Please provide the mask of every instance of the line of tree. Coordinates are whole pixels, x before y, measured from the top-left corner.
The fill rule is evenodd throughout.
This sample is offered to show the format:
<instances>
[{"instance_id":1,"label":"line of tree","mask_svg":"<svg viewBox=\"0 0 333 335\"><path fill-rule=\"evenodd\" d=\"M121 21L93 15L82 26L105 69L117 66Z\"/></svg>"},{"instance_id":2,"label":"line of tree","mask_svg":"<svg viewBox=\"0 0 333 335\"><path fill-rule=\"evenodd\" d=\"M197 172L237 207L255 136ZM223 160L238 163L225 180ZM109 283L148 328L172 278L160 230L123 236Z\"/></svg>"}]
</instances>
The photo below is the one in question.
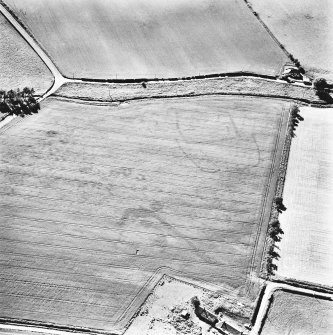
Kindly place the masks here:
<instances>
[{"instance_id":1,"label":"line of tree","mask_svg":"<svg viewBox=\"0 0 333 335\"><path fill-rule=\"evenodd\" d=\"M271 243L268 250L266 265L267 274L272 276L277 269L277 265L273 263L273 259L277 259L281 256L275 251L275 244ZM284 234L284 233L280 225L280 223L277 219L273 219L269 224L268 234L269 238L273 240L275 242L280 242L281 240L281 235Z\"/></svg>"},{"instance_id":2,"label":"line of tree","mask_svg":"<svg viewBox=\"0 0 333 335\"><path fill-rule=\"evenodd\" d=\"M304 120L304 118L299 114L300 112L299 108L297 105L293 105L291 108L290 114L289 125L289 130L292 137L295 137L295 132L297 125L298 127L299 122Z\"/></svg>"},{"instance_id":3,"label":"line of tree","mask_svg":"<svg viewBox=\"0 0 333 335\"><path fill-rule=\"evenodd\" d=\"M280 242L284 233L282 229L279 221L277 218L277 214L282 212L287 210L286 206L283 203L283 197L276 196L273 201L274 211L276 213L275 217L273 217L269 223L268 228L268 237L271 242L267 243L269 247L267 251L266 262L266 270L268 275L273 275L277 269L277 265L272 261L275 259L277 260L280 256L276 251L275 243Z\"/></svg>"},{"instance_id":4,"label":"line of tree","mask_svg":"<svg viewBox=\"0 0 333 335\"><path fill-rule=\"evenodd\" d=\"M18 89L14 90L4 91L6 90L0 90L0 113L6 113L10 115L19 115L23 117L27 114L37 113L40 109L40 105L35 98L34 95L35 92L33 88L24 87L23 90Z\"/></svg>"}]
</instances>

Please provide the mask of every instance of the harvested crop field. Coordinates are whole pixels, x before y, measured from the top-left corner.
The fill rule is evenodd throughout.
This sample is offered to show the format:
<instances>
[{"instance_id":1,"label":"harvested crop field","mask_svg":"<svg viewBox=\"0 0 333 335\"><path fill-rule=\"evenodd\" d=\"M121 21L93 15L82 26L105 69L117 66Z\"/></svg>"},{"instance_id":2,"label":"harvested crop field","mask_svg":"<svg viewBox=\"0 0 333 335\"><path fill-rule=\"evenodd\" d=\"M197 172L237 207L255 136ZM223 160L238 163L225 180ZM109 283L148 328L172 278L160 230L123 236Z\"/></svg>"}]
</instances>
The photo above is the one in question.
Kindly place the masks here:
<instances>
[{"instance_id":1,"label":"harvested crop field","mask_svg":"<svg viewBox=\"0 0 333 335\"><path fill-rule=\"evenodd\" d=\"M300 114L306 119L301 123L296 132L296 136L293 140L290 153L283 199L288 210L280 216L280 221L285 234L279 244L281 258L278 263L278 275L319 284L332 286L333 270L333 248L331 238L333 234L332 220L333 210L333 195L332 191L333 169L333 119L332 115L333 109L329 108L320 109L320 108L303 107Z\"/></svg>"},{"instance_id":2,"label":"harvested crop field","mask_svg":"<svg viewBox=\"0 0 333 335\"><path fill-rule=\"evenodd\" d=\"M275 100L211 96L197 98L163 99L110 106L100 106L61 101L51 97L43 102L41 112L13 125L1 134L0 200L1 214L1 241L0 314L2 318L24 319L69 326L102 329L108 331L122 328L163 273L175 274L187 279L245 291L251 287L248 276L259 268L271 204L289 104ZM254 300L257 292L248 292L249 298Z\"/></svg>"},{"instance_id":3,"label":"harvested crop field","mask_svg":"<svg viewBox=\"0 0 333 335\"><path fill-rule=\"evenodd\" d=\"M331 0L322 0L318 1L312 0L278 0L250 0L254 8L273 33L278 39L294 57L299 59L301 63L311 74L325 77L333 82L333 41L332 37L333 25L333 6Z\"/></svg>"},{"instance_id":4,"label":"harvested crop field","mask_svg":"<svg viewBox=\"0 0 333 335\"><path fill-rule=\"evenodd\" d=\"M46 50L65 76L79 78L138 78L175 77L224 72L247 71L263 74L276 75L287 60L286 55L267 33L242 0L206 1L194 0L124 0L120 1L112 0L70 0L11 0L6 2L20 18Z\"/></svg>"},{"instance_id":5,"label":"harvested crop field","mask_svg":"<svg viewBox=\"0 0 333 335\"><path fill-rule=\"evenodd\" d=\"M293 334L308 335L312 334L325 335L331 335L333 332L333 301L308 296L281 291L274 292L273 298L261 335L270 335Z\"/></svg>"},{"instance_id":6,"label":"harvested crop field","mask_svg":"<svg viewBox=\"0 0 333 335\"><path fill-rule=\"evenodd\" d=\"M53 82L53 76L49 70L43 62L30 46L14 28L0 12L0 38L1 42L0 53L0 67L1 71L0 78L0 89L7 90L11 89L22 88L26 86L35 88L36 94L41 94L47 91L51 86Z\"/></svg>"}]
</instances>

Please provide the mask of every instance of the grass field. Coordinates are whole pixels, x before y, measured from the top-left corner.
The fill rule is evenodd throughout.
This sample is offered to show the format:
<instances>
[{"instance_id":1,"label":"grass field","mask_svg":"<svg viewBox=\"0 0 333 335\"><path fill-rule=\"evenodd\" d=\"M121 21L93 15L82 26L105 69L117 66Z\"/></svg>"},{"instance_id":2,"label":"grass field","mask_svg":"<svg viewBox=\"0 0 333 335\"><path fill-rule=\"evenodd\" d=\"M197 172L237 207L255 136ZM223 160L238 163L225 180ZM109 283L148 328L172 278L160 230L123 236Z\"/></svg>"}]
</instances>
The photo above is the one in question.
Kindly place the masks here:
<instances>
[{"instance_id":1,"label":"grass field","mask_svg":"<svg viewBox=\"0 0 333 335\"><path fill-rule=\"evenodd\" d=\"M136 299L143 299L146 293L141 290L154 273L175 273L184 278L235 288L250 286L248 275L260 262L276 175L272 169L279 161L284 126L288 108L288 103L264 99L211 97L169 99L122 104L118 107L89 105L59 101L53 98L43 102L41 113L18 122L1 134L0 169L1 242L0 247L0 316L6 318L35 320L70 326L95 328L109 331L132 314L126 308Z\"/></svg>"},{"instance_id":2,"label":"grass field","mask_svg":"<svg viewBox=\"0 0 333 335\"><path fill-rule=\"evenodd\" d=\"M285 292L283 291L276 291L273 296L273 301L270 308L262 331L260 335L272 335L291 334L308 335L312 334L325 335L329 335L333 333L333 302L313 297Z\"/></svg>"},{"instance_id":3,"label":"grass field","mask_svg":"<svg viewBox=\"0 0 333 335\"><path fill-rule=\"evenodd\" d=\"M1 42L0 51L0 67L1 71L0 78L0 89L7 90L26 87L24 86L34 87L37 94L44 93L53 84L53 76L41 59L39 57L7 20L0 12L0 38Z\"/></svg>"},{"instance_id":4,"label":"grass field","mask_svg":"<svg viewBox=\"0 0 333 335\"><path fill-rule=\"evenodd\" d=\"M124 0L120 1L112 0L75 0L71 1L63 0L8 0L6 2L28 27L58 66L63 74L68 77L107 78L142 78L191 76L201 74L240 71L250 71L263 74L276 74L287 59L285 55L263 28L242 0L206 1L194 0Z\"/></svg>"},{"instance_id":5,"label":"grass field","mask_svg":"<svg viewBox=\"0 0 333 335\"><path fill-rule=\"evenodd\" d=\"M322 0L318 1L312 0L249 0L253 5L254 10L258 12L260 16L279 40L302 64L311 74L325 77L333 82L333 41L332 37L333 25L333 10L332 1L328 0Z\"/></svg>"},{"instance_id":6,"label":"grass field","mask_svg":"<svg viewBox=\"0 0 333 335\"><path fill-rule=\"evenodd\" d=\"M281 258L278 263L278 274L290 278L332 286L333 270L333 250L331 238L333 231L331 220L333 213L333 196L332 192L333 164L333 119L332 115L333 109L329 108L322 109L307 107L301 108L301 114L305 119L300 125L296 132L297 136L293 140L290 153L284 192L284 200L287 210L280 217L282 228L285 233L282 240L279 244Z\"/></svg>"},{"instance_id":7,"label":"grass field","mask_svg":"<svg viewBox=\"0 0 333 335\"><path fill-rule=\"evenodd\" d=\"M173 96L189 96L195 94L201 95L208 94L221 94L266 95L297 99L306 99L310 101L321 101L313 88L309 87L291 85L281 82L256 78L243 77L239 78L224 77L211 79L193 80L163 81L152 81L147 84L147 89L144 88L141 83L123 83L125 84L109 83L69 82L61 86L55 93L58 96L68 98L76 98L85 100L108 101L106 102L130 100L141 98L147 98Z\"/></svg>"}]
</instances>

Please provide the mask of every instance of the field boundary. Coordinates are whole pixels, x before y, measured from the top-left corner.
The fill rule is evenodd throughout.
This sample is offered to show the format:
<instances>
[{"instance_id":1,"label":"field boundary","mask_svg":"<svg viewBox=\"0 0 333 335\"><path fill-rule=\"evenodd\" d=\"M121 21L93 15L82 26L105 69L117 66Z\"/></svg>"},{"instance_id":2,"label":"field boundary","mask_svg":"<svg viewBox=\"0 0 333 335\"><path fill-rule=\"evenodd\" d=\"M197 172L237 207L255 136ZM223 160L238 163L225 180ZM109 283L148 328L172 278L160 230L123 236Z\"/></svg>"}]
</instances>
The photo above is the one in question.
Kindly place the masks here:
<instances>
[{"instance_id":1,"label":"field boundary","mask_svg":"<svg viewBox=\"0 0 333 335\"><path fill-rule=\"evenodd\" d=\"M286 50L286 49L283 44L282 44L268 27L263 21L260 17L258 13L253 9L252 5L249 0L243 0L246 5L252 13L260 23L268 34L269 34L274 41L282 50L294 65L294 60L292 54Z\"/></svg>"},{"instance_id":2,"label":"field boundary","mask_svg":"<svg viewBox=\"0 0 333 335\"><path fill-rule=\"evenodd\" d=\"M249 274L251 278L251 273L255 271L260 278L260 270L263 257L265 249L265 244L268 226L271 214L271 206L276 190L278 182L279 177L278 172L275 172L276 166L280 166L281 156L282 154L279 155L279 149L283 148L284 141L280 140L286 135L288 118L286 118L287 111L283 108L281 114L279 122L279 126L272 156L272 161L268 178L267 178L265 194L261 206L261 212L256 234L253 250L247 270L248 276ZM261 236L265 227L266 229L263 237L262 248L263 251L259 252L261 248L258 249ZM276 179L276 181L272 184L272 180Z\"/></svg>"},{"instance_id":3,"label":"field boundary","mask_svg":"<svg viewBox=\"0 0 333 335\"><path fill-rule=\"evenodd\" d=\"M297 288L306 289L314 291L318 293L329 294L333 294L333 287L322 285L320 284L303 281L299 281L294 279L282 278L275 278L275 277L270 279L271 282L282 284L287 284L293 287Z\"/></svg>"},{"instance_id":4,"label":"field boundary","mask_svg":"<svg viewBox=\"0 0 333 335\"><path fill-rule=\"evenodd\" d=\"M232 72L226 72L216 73L201 75L186 76L174 77L153 77L149 78L145 77L139 78L107 79L89 78L82 77L80 78L75 78L74 81L79 80L83 82L112 83L137 83L157 81L177 81L182 80L186 81L188 80L205 79L225 77L240 77L249 76L257 78L276 80L278 76L265 75L252 72L248 71L236 71ZM65 76L63 77L69 80L73 80L72 79Z\"/></svg>"},{"instance_id":5,"label":"field boundary","mask_svg":"<svg viewBox=\"0 0 333 335\"><path fill-rule=\"evenodd\" d=\"M121 102L148 98L169 97L173 96L177 97L206 95L213 94L236 95L253 96L273 98L293 100L308 104L312 104L324 106L333 106L326 101L320 99L313 88L305 85L291 85L285 82L246 75L242 76L225 76L214 78L205 78L193 80L181 80L174 81L175 85L171 82L166 80L156 80L152 81L145 87L139 83L113 83L93 81L70 81L66 83L57 91L52 95L57 96L89 101L112 102Z\"/></svg>"},{"instance_id":6,"label":"field boundary","mask_svg":"<svg viewBox=\"0 0 333 335\"><path fill-rule=\"evenodd\" d=\"M194 93L186 94L164 95L147 96L137 97L131 97L123 99L119 99L110 101L106 100L93 100L89 98L79 97L71 97L71 98L61 95L57 94L53 94L51 97L55 98L60 100L71 101L75 103L79 102L83 104L110 105L114 104L140 100L162 99L183 98L187 98L203 96L212 96L216 95L229 96L241 96L259 98L272 98L281 100L301 102L307 104L312 104L313 102L307 99L295 98L284 96L273 95L267 94L268 95L251 93L227 92L229 93L221 92L215 92L213 93ZM331 108L333 104L327 105L323 105L317 104L313 107Z\"/></svg>"},{"instance_id":7,"label":"field boundary","mask_svg":"<svg viewBox=\"0 0 333 335\"><path fill-rule=\"evenodd\" d=\"M285 183L286 176L291 145L292 141L292 137L286 128L286 135L281 154L280 162L279 164L277 182L275 190L275 197L282 197ZM262 279L268 279L268 274L266 270L267 262L268 261L267 257L270 247L275 245L275 242L267 236L267 231L266 233L266 237L264 246L262 254L262 258L261 267L259 274ZM279 213L275 209L274 204L272 204L270 212L269 221L273 219L278 219ZM288 112L287 129L290 118L290 114L291 106Z\"/></svg>"},{"instance_id":8,"label":"field boundary","mask_svg":"<svg viewBox=\"0 0 333 335\"><path fill-rule=\"evenodd\" d=\"M75 327L70 327L62 325L51 323L46 323L32 320L8 318L0 318L0 330L2 325L7 325L27 327L32 329L36 327L40 329L40 331L48 330L61 331L62 333L69 334L77 333L86 334L111 334L118 335L118 334L105 331L99 329L95 329Z\"/></svg>"}]
</instances>

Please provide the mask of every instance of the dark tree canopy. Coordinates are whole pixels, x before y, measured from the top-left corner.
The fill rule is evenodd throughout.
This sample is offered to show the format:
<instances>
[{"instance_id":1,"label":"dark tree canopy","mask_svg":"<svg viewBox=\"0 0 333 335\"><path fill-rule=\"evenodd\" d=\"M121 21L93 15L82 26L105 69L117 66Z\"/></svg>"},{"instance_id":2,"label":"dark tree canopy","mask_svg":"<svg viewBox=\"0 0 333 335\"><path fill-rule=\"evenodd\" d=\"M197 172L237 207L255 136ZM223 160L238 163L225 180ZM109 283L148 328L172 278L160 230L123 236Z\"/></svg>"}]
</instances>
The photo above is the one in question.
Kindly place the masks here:
<instances>
[{"instance_id":1,"label":"dark tree canopy","mask_svg":"<svg viewBox=\"0 0 333 335\"><path fill-rule=\"evenodd\" d=\"M33 88L24 87L21 92L21 89L5 91L6 90L0 90L0 112L3 113L19 115L23 116L27 114L37 113L40 108L39 104L36 100L33 95L35 92Z\"/></svg>"},{"instance_id":2,"label":"dark tree canopy","mask_svg":"<svg viewBox=\"0 0 333 335\"><path fill-rule=\"evenodd\" d=\"M316 78L313 83L313 87L318 91L320 91L325 90L325 89L327 86L327 82L325 78Z\"/></svg>"}]
</instances>

